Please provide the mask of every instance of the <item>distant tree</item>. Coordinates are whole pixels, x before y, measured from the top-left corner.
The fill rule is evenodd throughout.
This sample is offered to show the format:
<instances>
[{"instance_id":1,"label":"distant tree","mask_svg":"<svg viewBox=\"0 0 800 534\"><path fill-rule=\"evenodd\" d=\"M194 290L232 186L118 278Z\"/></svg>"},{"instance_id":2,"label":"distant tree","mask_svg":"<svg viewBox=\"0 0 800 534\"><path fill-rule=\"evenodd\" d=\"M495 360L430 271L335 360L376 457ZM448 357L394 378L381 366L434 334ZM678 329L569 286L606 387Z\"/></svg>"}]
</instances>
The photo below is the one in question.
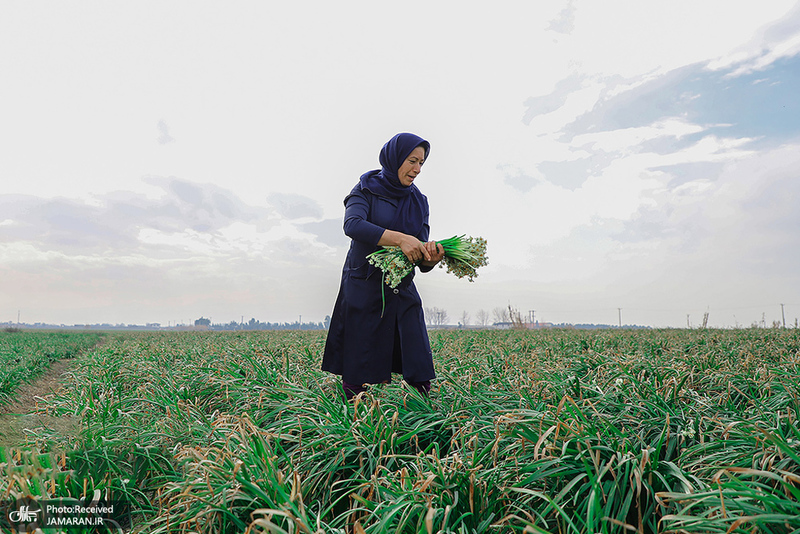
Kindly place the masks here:
<instances>
[{"instance_id":1,"label":"distant tree","mask_svg":"<svg viewBox=\"0 0 800 534\"><path fill-rule=\"evenodd\" d=\"M194 321L194 325L197 326L210 326L211 324L211 320L203 317L200 318Z\"/></svg>"},{"instance_id":2,"label":"distant tree","mask_svg":"<svg viewBox=\"0 0 800 534\"><path fill-rule=\"evenodd\" d=\"M497 307L493 309L493 317L495 323L505 323L509 322L509 317L508 308L501 307Z\"/></svg>"},{"instance_id":3,"label":"distant tree","mask_svg":"<svg viewBox=\"0 0 800 534\"><path fill-rule=\"evenodd\" d=\"M476 316L477 324L481 326L487 326L488 324L489 319L489 315L485 310L481 309L476 313Z\"/></svg>"},{"instance_id":4,"label":"distant tree","mask_svg":"<svg viewBox=\"0 0 800 534\"><path fill-rule=\"evenodd\" d=\"M329 329L330 325L331 319L330 315L326 315L324 321L324 329Z\"/></svg>"},{"instance_id":5,"label":"distant tree","mask_svg":"<svg viewBox=\"0 0 800 534\"><path fill-rule=\"evenodd\" d=\"M517 329L524 329L526 328L522 319L520 312L509 304L508 309L510 321L512 324L512 328Z\"/></svg>"},{"instance_id":6,"label":"distant tree","mask_svg":"<svg viewBox=\"0 0 800 534\"><path fill-rule=\"evenodd\" d=\"M440 326L446 324L449 318L446 310L435 307L431 308L425 308L425 312L426 322L429 326L433 325Z\"/></svg>"},{"instance_id":7,"label":"distant tree","mask_svg":"<svg viewBox=\"0 0 800 534\"><path fill-rule=\"evenodd\" d=\"M462 313L461 317L461 321L460 321L463 326L465 326L469 325L470 319L470 315L465 309Z\"/></svg>"},{"instance_id":8,"label":"distant tree","mask_svg":"<svg viewBox=\"0 0 800 534\"><path fill-rule=\"evenodd\" d=\"M434 324L440 326L447 324L449 319L448 314L446 310L434 307Z\"/></svg>"}]
</instances>

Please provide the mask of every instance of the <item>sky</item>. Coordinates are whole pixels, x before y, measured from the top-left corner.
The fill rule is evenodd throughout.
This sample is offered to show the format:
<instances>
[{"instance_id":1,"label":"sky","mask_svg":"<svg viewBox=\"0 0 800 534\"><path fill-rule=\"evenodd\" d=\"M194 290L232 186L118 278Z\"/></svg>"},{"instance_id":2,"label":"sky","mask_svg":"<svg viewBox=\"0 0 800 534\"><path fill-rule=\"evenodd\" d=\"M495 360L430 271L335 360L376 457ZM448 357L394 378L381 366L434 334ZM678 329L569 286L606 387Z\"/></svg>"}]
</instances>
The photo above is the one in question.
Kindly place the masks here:
<instances>
[{"instance_id":1,"label":"sky","mask_svg":"<svg viewBox=\"0 0 800 534\"><path fill-rule=\"evenodd\" d=\"M0 1L0 322L180 324L205 316L213 321L319 322L332 312L349 240L342 232L343 200L363 172L377 168L379 148L397 132L414 132L431 142L431 153L416 184L428 198L432 239L464 234L487 239L489 263L472 283L436 269L415 279L425 307L446 310L452 324L511 306L523 316L554 323L636 324L657 327L698 326L707 312L709 327L794 324L800 315L800 51L800 4L794 0L667 2L565 0L492 2L272 1Z\"/></svg>"}]
</instances>

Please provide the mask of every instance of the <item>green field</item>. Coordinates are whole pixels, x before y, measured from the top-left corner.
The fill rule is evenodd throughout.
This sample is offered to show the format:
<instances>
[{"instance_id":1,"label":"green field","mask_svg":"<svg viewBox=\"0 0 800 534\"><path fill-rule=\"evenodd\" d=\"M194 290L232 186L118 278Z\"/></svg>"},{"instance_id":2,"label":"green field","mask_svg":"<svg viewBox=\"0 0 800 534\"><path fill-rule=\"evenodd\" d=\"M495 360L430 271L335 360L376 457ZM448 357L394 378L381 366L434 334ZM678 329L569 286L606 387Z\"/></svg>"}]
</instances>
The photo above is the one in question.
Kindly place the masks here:
<instances>
[{"instance_id":1,"label":"green field","mask_svg":"<svg viewBox=\"0 0 800 534\"><path fill-rule=\"evenodd\" d=\"M429 400L395 380L348 404L337 396L338 380L319 370L326 332L174 333L113 333L102 344L80 355L58 396L49 396L42 409L50 416L79 418L81 431L70 436L43 431L30 433L27 444L0 448L0 493L7 496L80 496L95 489L136 502L135 531L154 533L368 532L711 533L800 533L800 330L795 329L554 331L431 331L431 340L438 377ZM79 338L64 337L65 347ZM11 334L0 334L1 345Z\"/></svg>"}]
</instances>

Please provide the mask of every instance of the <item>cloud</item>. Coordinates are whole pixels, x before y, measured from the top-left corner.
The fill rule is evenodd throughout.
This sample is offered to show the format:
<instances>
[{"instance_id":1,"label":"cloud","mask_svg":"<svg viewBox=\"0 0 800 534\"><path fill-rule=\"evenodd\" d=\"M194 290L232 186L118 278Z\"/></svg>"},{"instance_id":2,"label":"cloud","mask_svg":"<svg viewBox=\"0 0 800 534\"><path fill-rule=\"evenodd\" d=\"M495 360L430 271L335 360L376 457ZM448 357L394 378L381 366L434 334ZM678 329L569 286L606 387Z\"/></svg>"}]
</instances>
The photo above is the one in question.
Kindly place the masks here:
<instances>
[{"instance_id":1,"label":"cloud","mask_svg":"<svg viewBox=\"0 0 800 534\"><path fill-rule=\"evenodd\" d=\"M174 142L175 140L170 134L168 124L163 120L159 120L157 125L159 133L159 136L157 140L159 144L166 144Z\"/></svg>"},{"instance_id":2,"label":"cloud","mask_svg":"<svg viewBox=\"0 0 800 534\"><path fill-rule=\"evenodd\" d=\"M581 117L585 116L588 110L593 109L607 90L606 83L598 80L581 76L571 76L561 81L550 95L542 97L532 97L525 102L527 109L523 117L523 123L527 125L540 135L557 133L561 133L566 125L573 123ZM575 87L571 90L566 88Z\"/></svg>"},{"instance_id":3,"label":"cloud","mask_svg":"<svg viewBox=\"0 0 800 534\"><path fill-rule=\"evenodd\" d=\"M718 177L724 167L724 163L719 161L691 161L693 162L679 163L661 166L651 167L652 171L662 172L669 177L668 187L675 187L688 182L699 182L704 180L713 181Z\"/></svg>"},{"instance_id":4,"label":"cloud","mask_svg":"<svg viewBox=\"0 0 800 534\"><path fill-rule=\"evenodd\" d=\"M188 310L199 316L201 306L238 317L243 308L266 321L265 307L284 308L293 315L310 300L323 299L332 303L347 241L342 232L340 219L297 223L298 218L319 214L319 206L305 196L274 193L271 198L279 207L253 206L223 187L152 175L144 180L161 194L148 196L121 190L87 199L43 198L30 195L0 195L0 210L5 217L0 225L0 289L7 299L25 303L26 309L44 309L91 315L85 321L130 321L131 310ZM312 296L297 297L310 288L316 291ZM287 319L278 312L271 320Z\"/></svg>"},{"instance_id":5,"label":"cloud","mask_svg":"<svg viewBox=\"0 0 800 534\"><path fill-rule=\"evenodd\" d=\"M546 29L552 31L563 34L571 34L575 27L575 21L576 9L573 0L570 0L565 8L559 13L557 17L550 21L550 23Z\"/></svg>"},{"instance_id":6,"label":"cloud","mask_svg":"<svg viewBox=\"0 0 800 534\"><path fill-rule=\"evenodd\" d=\"M310 234L314 235L319 242L332 247L345 247L349 246L350 239L343 233L343 222L341 218L336 218L332 219L327 219L317 222L313 222L297 225L301 230Z\"/></svg>"},{"instance_id":7,"label":"cloud","mask_svg":"<svg viewBox=\"0 0 800 534\"><path fill-rule=\"evenodd\" d=\"M252 222L269 226L270 212L264 208L255 207L247 204L231 191L212 184L197 184L174 178L151 176L143 180L163 190L166 194L154 201L144 196L129 197L126 193L111 194L107 198L111 208L128 214L132 217L148 217L148 225L158 229L168 231L177 231L188 228L198 232L214 232L237 221Z\"/></svg>"},{"instance_id":8,"label":"cloud","mask_svg":"<svg viewBox=\"0 0 800 534\"><path fill-rule=\"evenodd\" d=\"M199 234L214 235L235 222L255 224L263 233L275 224L273 212L267 209L247 205L233 193L210 184L200 185L173 178L147 177L144 181L159 188L163 195L156 199L132 192L118 191L82 200L59 197L51 199L32 196L0 195L0 207L12 223L0 228L0 239L5 242L20 241L35 243L49 250L58 250L72 254L102 254L140 251L145 244L140 239L142 230L170 234L177 234L189 231Z\"/></svg>"},{"instance_id":9,"label":"cloud","mask_svg":"<svg viewBox=\"0 0 800 534\"><path fill-rule=\"evenodd\" d=\"M672 126L684 125L683 136L700 133L768 140L774 146L797 134L800 120L800 108L795 95L800 76L800 56L777 60L759 73L742 74L734 78L728 77L729 71L708 69L706 64L699 63L679 68L625 91L609 96L601 96L592 108L579 116L563 130L570 138L589 132L617 131L672 121ZM759 80L766 80L771 83L753 83Z\"/></svg>"},{"instance_id":10,"label":"cloud","mask_svg":"<svg viewBox=\"0 0 800 534\"><path fill-rule=\"evenodd\" d=\"M663 300L672 291L686 301L693 292L712 302L759 302L765 298L779 298L780 286L786 287L788 279L800 284L800 275L796 268L800 258L800 213L796 208L800 195L800 178L796 169L800 168L800 145L793 144L726 163L714 179L677 180L674 185L646 193L642 205L627 219L614 221L599 219L575 229L569 236L538 253L556 254L559 258L582 256L589 265L606 266L594 274L617 284L648 285L661 279L665 281ZM764 277L776 283L752 284L747 282ZM758 299L758 290L766 295Z\"/></svg>"},{"instance_id":11,"label":"cloud","mask_svg":"<svg viewBox=\"0 0 800 534\"><path fill-rule=\"evenodd\" d=\"M616 323L616 307L623 307L623 323L681 326L690 312L695 321L710 309L712 325L727 326L755 321L764 312L780 314L779 302L796 302L800 274L796 267L800 262L800 212L795 208L800 198L800 144L791 144L722 164L715 179L669 180L669 186L642 192L640 206L626 218L596 215L553 241L530 246L530 264L514 269L497 264L490 277L496 293L512 295L515 303L532 302L540 317L555 321Z\"/></svg>"},{"instance_id":12,"label":"cloud","mask_svg":"<svg viewBox=\"0 0 800 534\"><path fill-rule=\"evenodd\" d=\"M532 119L537 116L551 113L564 106L569 95L581 89L586 79L586 76L576 73L558 81L550 94L540 96L530 97L524 102L526 108L523 118L523 123L529 125Z\"/></svg>"},{"instance_id":13,"label":"cloud","mask_svg":"<svg viewBox=\"0 0 800 534\"><path fill-rule=\"evenodd\" d=\"M9 216L11 223L0 229L0 241L5 242L21 241L38 243L48 250L68 249L79 250L106 248L110 246L123 247L132 243L136 239L125 227L124 223L110 216L107 210L88 205L84 202L61 198L51 199L41 199L33 196L3 195L0 199L0 209Z\"/></svg>"},{"instance_id":14,"label":"cloud","mask_svg":"<svg viewBox=\"0 0 800 534\"><path fill-rule=\"evenodd\" d=\"M732 77L746 75L763 70L779 60L796 56L800 53L800 3L796 3L791 10L777 21L766 25L759 29L749 41L726 54L710 62L708 66L714 70L729 70L727 76Z\"/></svg>"},{"instance_id":15,"label":"cloud","mask_svg":"<svg viewBox=\"0 0 800 534\"><path fill-rule=\"evenodd\" d=\"M499 165L498 168L503 174L504 178L504 182L520 192L525 193L531 190L535 185L541 181L538 177L527 174L517 167L510 165Z\"/></svg>"},{"instance_id":16,"label":"cloud","mask_svg":"<svg viewBox=\"0 0 800 534\"><path fill-rule=\"evenodd\" d=\"M688 123L678 118L667 118L658 120L652 123L633 127L619 128L579 134L572 138L571 143L574 147L579 147L592 152L617 152L630 153L634 149L656 139L672 138L679 140L688 135L701 132L705 130L700 126Z\"/></svg>"},{"instance_id":17,"label":"cloud","mask_svg":"<svg viewBox=\"0 0 800 534\"><path fill-rule=\"evenodd\" d=\"M261 253L274 253L273 260L279 259L282 253L295 252L290 243L296 241L306 248L323 245L323 241L334 243L328 224L324 223L309 227L311 233L290 223L288 219L276 209L249 205L232 192L211 184L195 184L178 178L146 177L146 182L159 188L163 194L156 198L130 192L117 191L85 200L62 198L49 199L32 196L0 195L0 210L7 216L0 228L0 243L23 254L9 257L9 261L18 261L25 257L32 261L52 261L55 256L74 263L109 262L149 264L151 260L155 262L198 257L216 258L253 257ZM284 212L294 217L301 213L315 213L313 201L303 203L300 195L289 195L294 202Z\"/></svg>"},{"instance_id":18,"label":"cloud","mask_svg":"<svg viewBox=\"0 0 800 534\"><path fill-rule=\"evenodd\" d=\"M299 194L271 193L266 199L277 211L281 215L289 219L298 219L307 217L314 218L321 218L323 213L322 208L316 200Z\"/></svg>"},{"instance_id":19,"label":"cloud","mask_svg":"<svg viewBox=\"0 0 800 534\"><path fill-rule=\"evenodd\" d=\"M591 175L599 173L610 164L611 158L608 154L598 153L590 157L564 161L543 161L538 164L538 169L549 182L569 190L574 191L582 186Z\"/></svg>"}]
</instances>

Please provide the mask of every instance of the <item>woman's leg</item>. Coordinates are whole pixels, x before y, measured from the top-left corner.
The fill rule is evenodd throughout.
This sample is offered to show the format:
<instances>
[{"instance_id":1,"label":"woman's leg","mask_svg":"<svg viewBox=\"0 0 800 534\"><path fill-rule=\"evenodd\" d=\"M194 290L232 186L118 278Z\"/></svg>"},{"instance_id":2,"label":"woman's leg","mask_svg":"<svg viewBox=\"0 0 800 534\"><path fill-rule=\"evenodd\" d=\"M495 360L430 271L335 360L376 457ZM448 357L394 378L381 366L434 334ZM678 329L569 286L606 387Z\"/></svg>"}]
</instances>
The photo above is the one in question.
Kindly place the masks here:
<instances>
[{"instance_id":1,"label":"woman's leg","mask_svg":"<svg viewBox=\"0 0 800 534\"><path fill-rule=\"evenodd\" d=\"M343 379L342 384L346 400L351 400L360 393L365 392L366 388L361 385L350 384Z\"/></svg>"},{"instance_id":2,"label":"woman's leg","mask_svg":"<svg viewBox=\"0 0 800 534\"><path fill-rule=\"evenodd\" d=\"M425 396L429 396L431 387L431 383L430 380L420 382L409 382L409 386L410 385L419 391L421 395Z\"/></svg>"}]
</instances>

